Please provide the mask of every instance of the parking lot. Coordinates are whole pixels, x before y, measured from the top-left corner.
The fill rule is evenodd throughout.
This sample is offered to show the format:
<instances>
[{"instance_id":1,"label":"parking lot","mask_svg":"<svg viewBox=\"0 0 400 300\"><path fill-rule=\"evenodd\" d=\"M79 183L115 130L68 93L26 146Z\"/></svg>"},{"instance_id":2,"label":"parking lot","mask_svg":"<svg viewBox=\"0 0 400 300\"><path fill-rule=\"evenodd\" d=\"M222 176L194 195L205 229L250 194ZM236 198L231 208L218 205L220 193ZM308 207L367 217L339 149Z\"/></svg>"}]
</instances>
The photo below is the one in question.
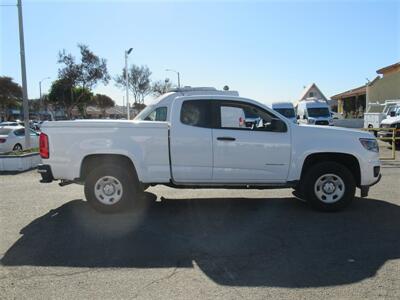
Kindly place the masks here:
<instances>
[{"instance_id":1,"label":"parking lot","mask_svg":"<svg viewBox=\"0 0 400 300\"><path fill-rule=\"evenodd\" d=\"M357 198L346 211L338 213L322 213L311 210L306 204L293 198L289 189L275 190L179 190L163 187L155 187L148 190L148 206L139 211L132 211L117 215L101 215L91 210L84 200L83 186L74 185L59 187L57 183L39 184L39 175L34 171L17 174L0 174L0 229L0 299L87 298L119 299L125 298L180 299L252 298L301 299L339 298L344 299L400 299L400 160L384 162L382 181L371 189L368 198ZM391 151L384 145L383 152Z\"/></svg>"}]
</instances>

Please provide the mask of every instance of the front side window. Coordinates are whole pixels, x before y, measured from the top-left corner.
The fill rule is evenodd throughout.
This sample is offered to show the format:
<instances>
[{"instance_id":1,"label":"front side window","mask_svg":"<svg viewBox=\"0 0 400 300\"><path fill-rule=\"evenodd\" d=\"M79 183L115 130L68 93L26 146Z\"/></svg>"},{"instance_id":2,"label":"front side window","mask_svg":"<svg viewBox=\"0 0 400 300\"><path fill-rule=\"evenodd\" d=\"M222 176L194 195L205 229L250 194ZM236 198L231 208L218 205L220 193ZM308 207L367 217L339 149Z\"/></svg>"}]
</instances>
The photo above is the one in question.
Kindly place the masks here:
<instances>
[{"instance_id":1,"label":"front side window","mask_svg":"<svg viewBox=\"0 0 400 300\"><path fill-rule=\"evenodd\" d=\"M274 115L267 111L257 106L248 103L240 102L229 102L221 101L219 107L219 112L218 110L220 128L225 129L238 129L249 130L266 131L285 132L287 129L285 123Z\"/></svg>"},{"instance_id":2,"label":"front side window","mask_svg":"<svg viewBox=\"0 0 400 300\"><path fill-rule=\"evenodd\" d=\"M211 102L207 100L188 100L184 101L182 105L180 119L183 124L192 126L210 128L212 127L212 115Z\"/></svg>"},{"instance_id":3,"label":"front side window","mask_svg":"<svg viewBox=\"0 0 400 300\"><path fill-rule=\"evenodd\" d=\"M167 107L158 107L145 117L144 121L166 121L167 119Z\"/></svg>"}]
</instances>

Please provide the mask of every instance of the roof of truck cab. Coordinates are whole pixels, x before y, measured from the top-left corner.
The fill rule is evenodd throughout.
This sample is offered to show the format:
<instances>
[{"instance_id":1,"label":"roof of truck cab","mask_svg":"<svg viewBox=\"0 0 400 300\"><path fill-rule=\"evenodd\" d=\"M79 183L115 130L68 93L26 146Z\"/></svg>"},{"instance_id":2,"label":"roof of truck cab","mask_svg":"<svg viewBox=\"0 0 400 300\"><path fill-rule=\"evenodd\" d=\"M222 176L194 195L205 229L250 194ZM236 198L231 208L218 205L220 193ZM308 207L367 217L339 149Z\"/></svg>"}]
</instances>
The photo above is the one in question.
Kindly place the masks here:
<instances>
[{"instance_id":1,"label":"roof of truck cab","mask_svg":"<svg viewBox=\"0 0 400 300\"><path fill-rule=\"evenodd\" d=\"M195 96L199 97L204 96L219 96L238 97L239 93L236 91L221 91L214 88L184 88L180 89L177 89L171 92L162 95L154 100L150 105L158 105L156 106L169 105L176 97L186 97Z\"/></svg>"}]
</instances>

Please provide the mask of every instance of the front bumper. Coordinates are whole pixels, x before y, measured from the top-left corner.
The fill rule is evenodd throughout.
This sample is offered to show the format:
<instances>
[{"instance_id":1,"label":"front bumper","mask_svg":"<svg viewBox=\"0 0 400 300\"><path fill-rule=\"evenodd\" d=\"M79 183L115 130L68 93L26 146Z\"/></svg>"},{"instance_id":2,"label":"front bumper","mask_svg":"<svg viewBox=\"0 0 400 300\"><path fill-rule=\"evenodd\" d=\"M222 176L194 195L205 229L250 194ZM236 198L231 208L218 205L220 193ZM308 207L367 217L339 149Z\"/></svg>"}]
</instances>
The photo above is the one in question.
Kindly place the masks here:
<instances>
[{"instance_id":1,"label":"front bumper","mask_svg":"<svg viewBox=\"0 0 400 300\"><path fill-rule=\"evenodd\" d=\"M382 178L382 174L380 172L376 180L372 183L368 185L366 185L360 186L361 196L362 197L367 197L369 192L369 188L372 186L376 185L381 179Z\"/></svg>"},{"instance_id":2,"label":"front bumper","mask_svg":"<svg viewBox=\"0 0 400 300\"><path fill-rule=\"evenodd\" d=\"M40 164L39 166L38 164L38 168L37 170L39 174L40 172L42 179L39 181L42 183L49 183L53 181L54 179L51 168L49 165Z\"/></svg>"}]
</instances>

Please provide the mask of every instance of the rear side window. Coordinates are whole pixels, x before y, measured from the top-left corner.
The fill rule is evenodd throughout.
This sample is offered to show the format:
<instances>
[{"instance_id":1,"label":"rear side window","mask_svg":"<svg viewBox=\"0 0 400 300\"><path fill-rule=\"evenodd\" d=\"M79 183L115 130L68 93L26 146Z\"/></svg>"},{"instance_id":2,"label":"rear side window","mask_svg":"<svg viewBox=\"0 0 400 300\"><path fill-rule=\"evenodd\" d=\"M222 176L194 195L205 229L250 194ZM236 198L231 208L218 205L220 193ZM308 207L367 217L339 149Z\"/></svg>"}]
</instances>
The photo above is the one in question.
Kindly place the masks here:
<instances>
[{"instance_id":1,"label":"rear side window","mask_svg":"<svg viewBox=\"0 0 400 300\"><path fill-rule=\"evenodd\" d=\"M167 119L167 107L158 107L149 114L144 120L149 121L166 121Z\"/></svg>"},{"instance_id":2,"label":"rear side window","mask_svg":"<svg viewBox=\"0 0 400 300\"><path fill-rule=\"evenodd\" d=\"M192 126L201 127L212 128L212 116L211 101L207 100L188 100L183 102L181 112L180 119L182 123L188 125Z\"/></svg>"},{"instance_id":3,"label":"rear side window","mask_svg":"<svg viewBox=\"0 0 400 300\"><path fill-rule=\"evenodd\" d=\"M14 133L16 136L23 136L25 134L25 130L23 129L17 129L19 130L15 130Z\"/></svg>"}]
</instances>

